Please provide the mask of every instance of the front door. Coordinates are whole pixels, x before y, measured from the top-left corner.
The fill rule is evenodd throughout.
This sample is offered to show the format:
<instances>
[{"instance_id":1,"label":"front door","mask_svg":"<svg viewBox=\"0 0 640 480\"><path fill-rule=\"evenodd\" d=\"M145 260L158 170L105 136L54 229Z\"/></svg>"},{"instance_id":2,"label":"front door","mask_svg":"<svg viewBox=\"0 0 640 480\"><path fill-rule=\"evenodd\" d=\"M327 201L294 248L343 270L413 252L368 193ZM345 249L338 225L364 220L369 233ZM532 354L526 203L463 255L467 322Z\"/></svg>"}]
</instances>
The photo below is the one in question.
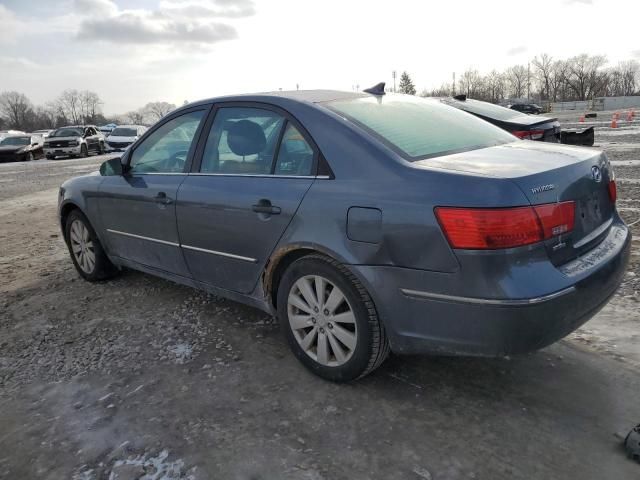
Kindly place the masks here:
<instances>
[{"instance_id":1,"label":"front door","mask_svg":"<svg viewBox=\"0 0 640 480\"><path fill-rule=\"evenodd\" d=\"M195 279L214 286L244 293L251 292L275 246L294 216L300 203L314 180L316 152L302 134L300 128L286 118L284 114L261 108L237 107L226 107L218 109L203 152L199 171L189 175L179 188L176 215L184 256Z\"/></svg>"},{"instance_id":2,"label":"front door","mask_svg":"<svg viewBox=\"0 0 640 480\"><path fill-rule=\"evenodd\" d=\"M206 113L205 108L175 116L159 126L131 152L128 171L122 176L108 176L100 186L98 202L108 247L111 254L139 264L186 277L191 277L181 252L176 223L176 197L179 186L185 180L188 161L193 154L196 135L200 124Z\"/></svg>"}]
</instances>

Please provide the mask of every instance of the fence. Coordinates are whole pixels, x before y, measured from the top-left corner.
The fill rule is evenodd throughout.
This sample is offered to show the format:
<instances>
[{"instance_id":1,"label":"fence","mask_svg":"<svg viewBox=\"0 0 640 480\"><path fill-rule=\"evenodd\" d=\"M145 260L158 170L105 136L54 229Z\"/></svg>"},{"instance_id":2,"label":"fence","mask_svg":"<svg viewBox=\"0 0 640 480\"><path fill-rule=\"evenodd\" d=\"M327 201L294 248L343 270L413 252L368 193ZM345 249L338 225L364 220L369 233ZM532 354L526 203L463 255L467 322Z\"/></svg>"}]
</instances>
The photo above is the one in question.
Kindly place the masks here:
<instances>
[{"instance_id":1,"label":"fence","mask_svg":"<svg viewBox=\"0 0 640 480\"><path fill-rule=\"evenodd\" d=\"M555 112L576 110L577 111L602 111L615 110L629 108L640 108L640 96L619 96L617 97L598 97L591 100L583 101L559 102L551 103L549 110Z\"/></svg>"}]
</instances>

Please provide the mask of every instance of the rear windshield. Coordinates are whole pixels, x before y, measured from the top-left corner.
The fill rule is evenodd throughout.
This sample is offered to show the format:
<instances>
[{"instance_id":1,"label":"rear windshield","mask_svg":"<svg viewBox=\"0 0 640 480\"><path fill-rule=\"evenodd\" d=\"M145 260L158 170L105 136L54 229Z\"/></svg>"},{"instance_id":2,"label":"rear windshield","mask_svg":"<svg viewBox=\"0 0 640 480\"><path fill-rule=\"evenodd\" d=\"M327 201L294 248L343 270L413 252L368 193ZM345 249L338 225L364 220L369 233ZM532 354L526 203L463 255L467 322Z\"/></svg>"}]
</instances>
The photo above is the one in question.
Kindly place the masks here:
<instances>
[{"instance_id":1,"label":"rear windshield","mask_svg":"<svg viewBox=\"0 0 640 480\"><path fill-rule=\"evenodd\" d=\"M486 102L471 99L467 99L465 102L450 98L441 100L447 104L468 112L490 118L503 121L516 120L524 116L525 118L526 116L516 110L523 107L523 105L514 105L515 108L508 108Z\"/></svg>"},{"instance_id":2,"label":"rear windshield","mask_svg":"<svg viewBox=\"0 0 640 480\"><path fill-rule=\"evenodd\" d=\"M382 97L363 97L326 103L326 106L368 131L410 161L498 145L515 141L512 135L480 119L435 100L403 95L388 94Z\"/></svg>"},{"instance_id":3,"label":"rear windshield","mask_svg":"<svg viewBox=\"0 0 640 480\"><path fill-rule=\"evenodd\" d=\"M10 145L14 146L29 145L30 141L30 137L8 137L6 138L0 142L1 145Z\"/></svg>"},{"instance_id":4,"label":"rear windshield","mask_svg":"<svg viewBox=\"0 0 640 480\"><path fill-rule=\"evenodd\" d=\"M134 137L137 136L137 130L133 128L126 128L122 127L124 128L115 128L111 133L112 137L113 136Z\"/></svg>"}]
</instances>

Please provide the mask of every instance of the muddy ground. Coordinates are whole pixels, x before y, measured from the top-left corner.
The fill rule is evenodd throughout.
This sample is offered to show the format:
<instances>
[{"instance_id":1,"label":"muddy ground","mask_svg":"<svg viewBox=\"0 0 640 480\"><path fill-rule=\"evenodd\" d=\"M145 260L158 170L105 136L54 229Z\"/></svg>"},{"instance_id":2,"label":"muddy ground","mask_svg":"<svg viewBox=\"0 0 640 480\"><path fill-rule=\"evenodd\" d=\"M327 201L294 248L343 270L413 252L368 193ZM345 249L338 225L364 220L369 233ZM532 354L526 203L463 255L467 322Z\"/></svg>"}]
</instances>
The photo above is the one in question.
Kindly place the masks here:
<instances>
[{"instance_id":1,"label":"muddy ground","mask_svg":"<svg viewBox=\"0 0 640 480\"><path fill-rule=\"evenodd\" d=\"M638 479L640 465L625 458L620 437L640 420L640 243L634 240L632 262L620 291L600 314L570 337L535 354L501 359L391 357L377 372L352 385L333 385L308 374L289 352L273 319L257 310L139 273L129 272L101 284L87 284L74 272L55 220L56 189L65 178L95 170L102 158L0 164L0 417L0 479L314 479ZM619 208L629 224L640 218L640 124L626 132L598 127L597 140L614 160L619 183ZM639 222L631 228L640 239Z\"/></svg>"}]
</instances>

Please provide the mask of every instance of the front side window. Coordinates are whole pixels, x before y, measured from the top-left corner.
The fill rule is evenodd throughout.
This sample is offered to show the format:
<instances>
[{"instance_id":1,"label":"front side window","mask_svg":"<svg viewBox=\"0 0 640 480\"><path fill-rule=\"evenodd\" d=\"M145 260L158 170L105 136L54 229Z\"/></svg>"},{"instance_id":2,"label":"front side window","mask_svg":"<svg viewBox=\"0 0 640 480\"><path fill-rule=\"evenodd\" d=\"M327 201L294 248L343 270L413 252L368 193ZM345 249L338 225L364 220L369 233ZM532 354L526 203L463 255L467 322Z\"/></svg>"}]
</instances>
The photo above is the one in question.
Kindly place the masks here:
<instances>
[{"instance_id":1,"label":"front side window","mask_svg":"<svg viewBox=\"0 0 640 480\"><path fill-rule=\"evenodd\" d=\"M308 176L312 174L314 151L297 128L290 123L288 123L281 141L274 173L277 175L295 175Z\"/></svg>"},{"instance_id":2,"label":"front side window","mask_svg":"<svg viewBox=\"0 0 640 480\"><path fill-rule=\"evenodd\" d=\"M204 115L204 110L187 113L168 121L158 128L133 151L130 163L130 173L178 173L183 172L186 160L197 130Z\"/></svg>"},{"instance_id":3,"label":"front side window","mask_svg":"<svg viewBox=\"0 0 640 480\"><path fill-rule=\"evenodd\" d=\"M200 171L204 173L245 174L270 174L274 156L284 119L281 115L265 109L242 107L225 107L218 110L209 134L204 152Z\"/></svg>"},{"instance_id":4,"label":"front side window","mask_svg":"<svg viewBox=\"0 0 640 480\"><path fill-rule=\"evenodd\" d=\"M410 161L498 145L515 141L514 137L509 133L480 119L435 100L424 99L406 95L386 95L380 98L371 96L328 102L326 106L380 139Z\"/></svg>"}]
</instances>

